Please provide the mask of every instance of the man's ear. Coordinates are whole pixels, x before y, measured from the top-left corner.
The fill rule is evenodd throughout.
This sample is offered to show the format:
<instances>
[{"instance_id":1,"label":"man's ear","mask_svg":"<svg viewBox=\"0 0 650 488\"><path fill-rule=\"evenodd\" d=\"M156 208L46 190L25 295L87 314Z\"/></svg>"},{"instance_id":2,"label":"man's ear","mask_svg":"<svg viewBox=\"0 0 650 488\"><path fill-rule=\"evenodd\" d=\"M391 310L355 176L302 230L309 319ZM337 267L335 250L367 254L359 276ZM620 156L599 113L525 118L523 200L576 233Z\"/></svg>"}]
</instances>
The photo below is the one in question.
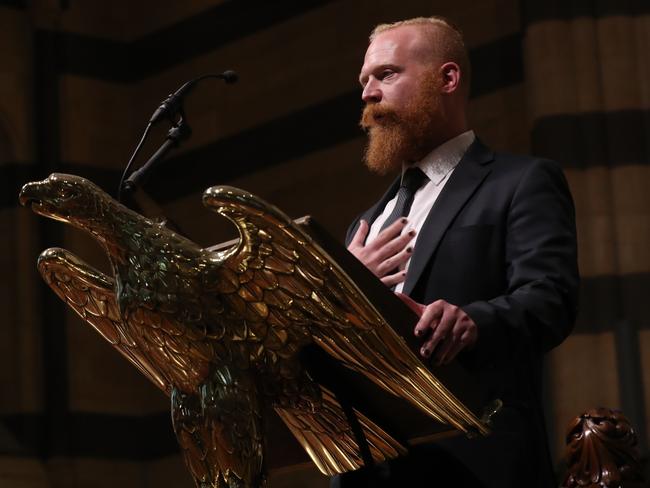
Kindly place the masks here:
<instances>
[{"instance_id":1,"label":"man's ear","mask_svg":"<svg viewBox=\"0 0 650 488\"><path fill-rule=\"evenodd\" d=\"M460 88L461 78L461 71L459 65L452 61L444 63L440 66L439 71L442 81L441 92L450 94L456 92Z\"/></svg>"}]
</instances>

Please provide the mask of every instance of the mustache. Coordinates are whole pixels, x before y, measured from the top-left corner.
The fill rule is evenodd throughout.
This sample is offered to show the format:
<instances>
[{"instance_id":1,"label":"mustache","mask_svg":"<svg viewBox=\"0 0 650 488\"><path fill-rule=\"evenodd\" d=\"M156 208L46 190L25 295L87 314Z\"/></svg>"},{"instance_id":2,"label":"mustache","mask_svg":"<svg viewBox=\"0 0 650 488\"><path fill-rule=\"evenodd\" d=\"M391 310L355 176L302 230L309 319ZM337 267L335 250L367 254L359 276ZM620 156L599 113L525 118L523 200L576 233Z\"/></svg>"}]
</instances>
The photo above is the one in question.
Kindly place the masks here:
<instances>
[{"instance_id":1,"label":"mustache","mask_svg":"<svg viewBox=\"0 0 650 488\"><path fill-rule=\"evenodd\" d=\"M401 120L396 110L386 106L381 106L377 104L369 104L364 107L359 124L364 131L368 131L374 127L381 126L395 125Z\"/></svg>"}]
</instances>

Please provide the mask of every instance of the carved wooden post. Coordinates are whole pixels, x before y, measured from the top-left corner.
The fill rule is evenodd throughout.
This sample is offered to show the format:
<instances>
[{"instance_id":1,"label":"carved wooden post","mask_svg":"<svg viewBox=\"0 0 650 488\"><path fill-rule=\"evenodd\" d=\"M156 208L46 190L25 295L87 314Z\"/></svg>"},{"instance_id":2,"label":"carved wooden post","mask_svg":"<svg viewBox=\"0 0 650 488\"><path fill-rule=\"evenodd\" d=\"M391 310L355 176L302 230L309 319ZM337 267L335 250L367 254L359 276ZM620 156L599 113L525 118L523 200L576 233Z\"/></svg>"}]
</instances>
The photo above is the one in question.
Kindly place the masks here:
<instances>
[{"instance_id":1,"label":"carved wooden post","mask_svg":"<svg viewBox=\"0 0 650 488\"><path fill-rule=\"evenodd\" d=\"M568 472L563 484L562 488L636 488L647 487L639 461L636 447L637 443L637 435L626 417L619 411L606 408L597 408L590 410L575 418L569 425L566 438L566 456Z\"/></svg>"}]
</instances>

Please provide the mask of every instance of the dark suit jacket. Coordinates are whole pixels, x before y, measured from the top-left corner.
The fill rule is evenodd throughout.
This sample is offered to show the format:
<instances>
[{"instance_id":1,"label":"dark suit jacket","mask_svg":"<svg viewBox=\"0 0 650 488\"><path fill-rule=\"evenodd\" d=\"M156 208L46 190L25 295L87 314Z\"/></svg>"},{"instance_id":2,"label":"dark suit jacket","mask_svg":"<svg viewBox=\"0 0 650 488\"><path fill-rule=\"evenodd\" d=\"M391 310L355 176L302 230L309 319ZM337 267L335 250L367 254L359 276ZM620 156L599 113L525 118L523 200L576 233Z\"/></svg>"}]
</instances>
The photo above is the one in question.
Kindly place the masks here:
<instances>
[{"instance_id":1,"label":"dark suit jacket","mask_svg":"<svg viewBox=\"0 0 650 488\"><path fill-rule=\"evenodd\" d=\"M440 474L440 470L464 472L450 477L448 481L462 487L459 476L468 476L466 483L476 486L554 486L541 408L541 369L543 353L557 345L569 334L576 316L578 282L576 233L573 202L564 176L558 164L548 160L494 153L476 140L459 163L435 203L418 235L403 291L417 301L427 304L440 298L460 306L478 325L478 341L474 350L462 352L457 359L476 377L486 403L495 398L501 398L505 406L496 420L495 433L488 438L475 440L456 438L428 448L414 457L417 462L399 466L410 471L415 483L428 476L423 471L423 464L429 467L434 459L444 460L440 468L431 468L431 472ZM396 192L399 184L396 180L379 202L356 220L349 229L346 244L350 241L362 218L372 223Z\"/></svg>"}]
</instances>

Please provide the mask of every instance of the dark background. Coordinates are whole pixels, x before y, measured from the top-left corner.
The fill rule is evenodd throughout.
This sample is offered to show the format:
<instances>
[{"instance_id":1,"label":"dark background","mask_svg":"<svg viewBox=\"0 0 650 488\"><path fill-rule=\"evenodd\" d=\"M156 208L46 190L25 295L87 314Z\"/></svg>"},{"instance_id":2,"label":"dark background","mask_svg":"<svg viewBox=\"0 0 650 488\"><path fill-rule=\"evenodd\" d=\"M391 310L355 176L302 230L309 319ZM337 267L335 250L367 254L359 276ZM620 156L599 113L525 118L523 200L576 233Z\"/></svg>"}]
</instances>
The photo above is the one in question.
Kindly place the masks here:
<instances>
[{"instance_id":1,"label":"dark background","mask_svg":"<svg viewBox=\"0 0 650 488\"><path fill-rule=\"evenodd\" d=\"M369 176L360 162L365 138L357 126L361 105L357 79L370 29L377 23L433 13L451 18L465 33L474 71L471 106L472 127L493 149L552 157L563 164L576 202L582 276L581 313L574 334L548 356L546 399L551 443L560 474L564 429L572 417L593 406L621 407L636 427L646 453L650 398L650 323L646 311L650 285L650 3L644 0L457 0L453 2L415 0L281 1L62 0L0 1L0 363L0 487L115 487L191 486L171 431L167 399L123 360L96 333L70 313L42 283L34 267L38 254L47 247L64 246L98 267L107 267L103 253L92 240L66 226L44 220L16 204L20 185L57 171L82 175L114 194L121 172L150 115L166 95L193 77L230 68L240 72L240 83L230 86L207 80L192 93L185 106L194 134L159 170L146 189L188 236L206 246L233 237L233 230L199 203L204 188L225 183L252 191L295 217L310 213L341 240L348 223L380 195L388 180ZM324 485L327 481L307 465L272 474L270 487ZM161 143L168 128L159 126L152 134L140 162Z\"/></svg>"}]
</instances>

